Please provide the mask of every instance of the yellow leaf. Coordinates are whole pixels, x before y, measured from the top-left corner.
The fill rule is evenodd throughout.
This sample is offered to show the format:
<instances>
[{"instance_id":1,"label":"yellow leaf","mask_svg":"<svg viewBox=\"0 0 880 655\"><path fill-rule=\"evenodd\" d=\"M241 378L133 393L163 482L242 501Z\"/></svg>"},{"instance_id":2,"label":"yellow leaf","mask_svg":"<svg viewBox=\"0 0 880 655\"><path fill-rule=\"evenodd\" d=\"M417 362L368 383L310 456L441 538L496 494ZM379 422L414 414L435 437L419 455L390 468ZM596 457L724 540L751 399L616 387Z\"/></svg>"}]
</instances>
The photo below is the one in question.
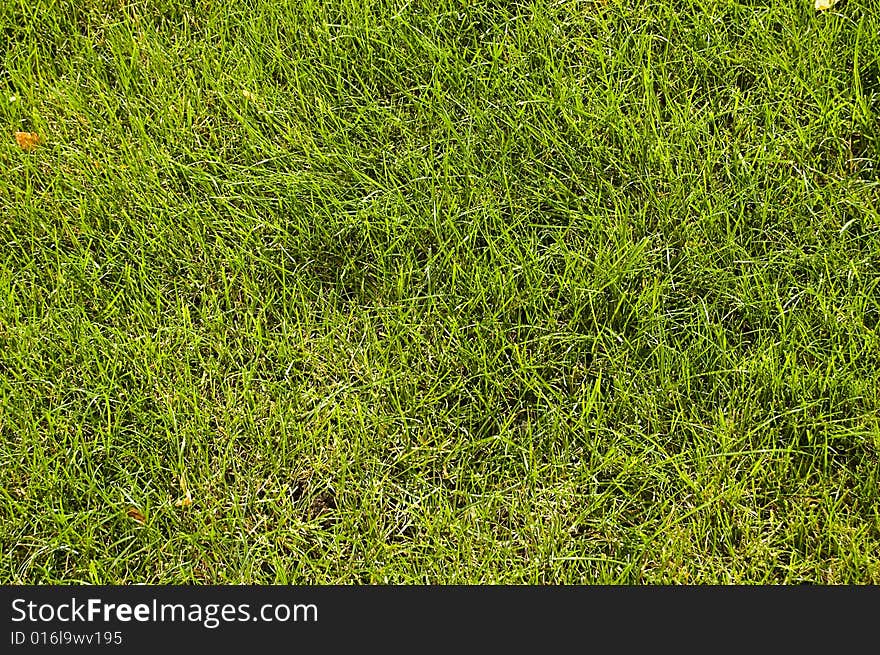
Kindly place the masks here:
<instances>
[{"instance_id":1,"label":"yellow leaf","mask_svg":"<svg viewBox=\"0 0 880 655\"><path fill-rule=\"evenodd\" d=\"M17 131L15 134L15 138L17 143L22 150L29 151L33 150L41 143L41 139L38 133Z\"/></svg>"},{"instance_id":2,"label":"yellow leaf","mask_svg":"<svg viewBox=\"0 0 880 655\"><path fill-rule=\"evenodd\" d=\"M815 0L815 10L822 11L830 9L838 0Z\"/></svg>"},{"instance_id":3,"label":"yellow leaf","mask_svg":"<svg viewBox=\"0 0 880 655\"><path fill-rule=\"evenodd\" d=\"M184 493L184 496L176 501L175 504L177 507L181 507L186 508L193 504L191 493L186 482L184 475L181 475L180 480L180 485L181 489Z\"/></svg>"},{"instance_id":4,"label":"yellow leaf","mask_svg":"<svg viewBox=\"0 0 880 655\"><path fill-rule=\"evenodd\" d=\"M193 503L191 494L189 490L187 490L184 497L178 499L175 503L176 506L186 508L184 507L189 507Z\"/></svg>"}]
</instances>

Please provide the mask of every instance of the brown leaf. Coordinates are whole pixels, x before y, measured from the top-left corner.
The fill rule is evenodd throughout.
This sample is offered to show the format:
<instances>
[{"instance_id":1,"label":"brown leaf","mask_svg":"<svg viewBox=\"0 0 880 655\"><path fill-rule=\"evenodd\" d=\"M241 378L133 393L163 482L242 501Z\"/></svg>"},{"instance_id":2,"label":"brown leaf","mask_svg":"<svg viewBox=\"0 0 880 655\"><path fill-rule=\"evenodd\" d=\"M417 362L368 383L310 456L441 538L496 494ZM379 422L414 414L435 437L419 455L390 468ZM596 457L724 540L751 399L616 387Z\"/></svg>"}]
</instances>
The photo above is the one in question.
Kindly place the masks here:
<instances>
[{"instance_id":1,"label":"brown leaf","mask_svg":"<svg viewBox=\"0 0 880 655\"><path fill-rule=\"evenodd\" d=\"M35 149L42 141L39 135L34 132L27 132L17 131L15 134L15 138L17 143L22 150L31 151Z\"/></svg>"},{"instance_id":2,"label":"brown leaf","mask_svg":"<svg viewBox=\"0 0 880 655\"><path fill-rule=\"evenodd\" d=\"M141 524L145 523L146 519L143 513L137 508L132 506L127 511L127 515L135 521Z\"/></svg>"}]
</instances>

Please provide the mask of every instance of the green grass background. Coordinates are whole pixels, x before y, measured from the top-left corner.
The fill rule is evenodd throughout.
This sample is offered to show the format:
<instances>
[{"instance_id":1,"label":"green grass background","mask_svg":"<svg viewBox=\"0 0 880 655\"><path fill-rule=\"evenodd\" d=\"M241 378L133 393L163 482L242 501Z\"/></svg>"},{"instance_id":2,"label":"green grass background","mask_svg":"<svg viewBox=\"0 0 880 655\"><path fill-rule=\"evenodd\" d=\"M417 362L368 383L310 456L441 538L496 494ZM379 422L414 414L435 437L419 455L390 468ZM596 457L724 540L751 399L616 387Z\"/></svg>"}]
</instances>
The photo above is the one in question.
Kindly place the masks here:
<instances>
[{"instance_id":1,"label":"green grass background","mask_svg":"<svg viewBox=\"0 0 880 655\"><path fill-rule=\"evenodd\" d=\"M880 179L880 2L844 0L818 14L809 0L648 2L409 0L0 0L0 555L0 581L32 583L237 583L880 582ZM15 145L14 131L38 131L45 143L31 153ZM193 498L191 507L178 507L182 478Z\"/></svg>"}]
</instances>

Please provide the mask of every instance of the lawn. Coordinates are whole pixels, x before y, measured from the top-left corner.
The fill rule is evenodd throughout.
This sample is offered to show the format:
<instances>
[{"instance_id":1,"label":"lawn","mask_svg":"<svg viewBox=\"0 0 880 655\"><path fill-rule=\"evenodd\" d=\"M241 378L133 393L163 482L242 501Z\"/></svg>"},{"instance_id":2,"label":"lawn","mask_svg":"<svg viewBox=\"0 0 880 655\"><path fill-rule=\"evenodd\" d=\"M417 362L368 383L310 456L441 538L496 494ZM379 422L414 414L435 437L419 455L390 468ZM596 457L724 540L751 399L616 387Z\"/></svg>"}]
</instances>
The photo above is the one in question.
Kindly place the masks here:
<instances>
[{"instance_id":1,"label":"lawn","mask_svg":"<svg viewBox=\"0 0 880 655\"><path fill-rule=\"evenodd\" d=\"M0 0L0 583L879 583L880 563L880 1L844 0L821 12L808 0L687 0L677 3L568 0Z\"/></svg>"}]
</instances>

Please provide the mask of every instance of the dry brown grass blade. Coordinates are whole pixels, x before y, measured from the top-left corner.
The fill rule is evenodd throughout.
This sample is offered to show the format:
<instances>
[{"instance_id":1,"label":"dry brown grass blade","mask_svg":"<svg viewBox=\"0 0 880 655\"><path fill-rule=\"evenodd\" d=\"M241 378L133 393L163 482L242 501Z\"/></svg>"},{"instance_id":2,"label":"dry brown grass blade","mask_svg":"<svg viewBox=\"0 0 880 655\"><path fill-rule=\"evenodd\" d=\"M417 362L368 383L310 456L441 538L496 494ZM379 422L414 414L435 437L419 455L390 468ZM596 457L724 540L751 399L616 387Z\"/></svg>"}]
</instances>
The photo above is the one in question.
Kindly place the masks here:
<instances>
[{"instance_id":1,"label":"dry brown grass blade","mask_svg":"<svg viewBox=\"0 0 880 655\"><path fill-rule=\"evenodd\" d=\"M128 516L135 521L141 524L145 523L146 519L143 513L136 507L132 506L127 511L127 516Z\"/></svg>"}]
</instances>

